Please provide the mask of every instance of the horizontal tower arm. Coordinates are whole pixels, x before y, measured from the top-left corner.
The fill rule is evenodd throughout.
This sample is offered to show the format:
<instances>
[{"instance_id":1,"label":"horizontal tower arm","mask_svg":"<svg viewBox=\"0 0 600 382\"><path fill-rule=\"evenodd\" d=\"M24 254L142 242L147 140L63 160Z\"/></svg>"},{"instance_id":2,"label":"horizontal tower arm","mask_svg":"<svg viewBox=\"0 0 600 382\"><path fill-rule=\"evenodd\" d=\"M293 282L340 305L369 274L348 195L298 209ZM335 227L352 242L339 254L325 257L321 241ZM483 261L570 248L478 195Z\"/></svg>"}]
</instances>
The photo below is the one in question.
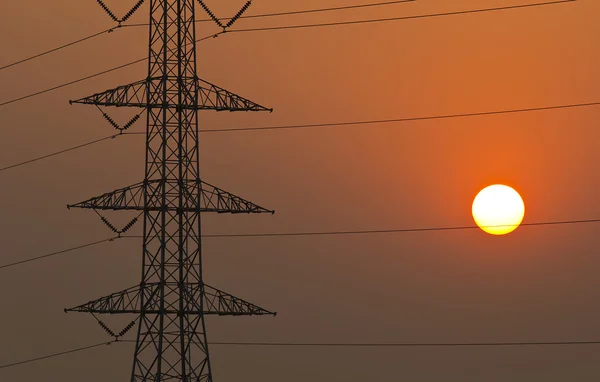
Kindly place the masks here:
<instances>
[{"instance_id":1,"label":"horizontal tower arm","mask_svg":"<svg viewBox=\"0 0 600 382\"><path fill-rule=\"evenodd\" d=\"M179 208L178 204L179 190L177 180L166 180L166 206L162 206L162 181L154 180L146 183L140 183L110 192L73 205L68 205L68 208L77 208L107 210L144 210L144 189L146 189L148 202L146 210L151 211L168 210L175 211ZM184 207L184 211L195 212L240 213L274 213L274 211L266 209L242 198L202 181L201 180L199 189L196 181L185 181L185 189L191 201L199 201L200 205L194 204ZM198 189L201 195L197 197Z\"/></svg>"},{"instance_id":2,"label":"horizontal tower arm","mask_svg":"<svg viewBox=\"0 0 600 382\"><path fill-rule=\"evenodd\" d=\"M179 105L176 94L169 100L167 105L160 103L148 103L148 90L153 94L159 92L164 83L160 78L139 81L79 99L70 101L70 103L104 106L151 108L164 108L162 107L203 110L230 111L267 111L271 112L274 110L262 106L247 99L206 81L198 78L183 79L184 82L192 82L188 88L197 90L198 98L195 103ZM176 88L176 78L169 78L167 83Z\"/></svg>"},{"instance_id":3,"label":"horizontal tower arm","mask_svg":"<svg viewBox=\"0 0 600 382\"><path fill-rule=\"evenodd\" d=\"M228 316L255 315L276 315L276 313L268 311L260 307L222 291L205 284L202 292L200 284L186 284L184 289L184 312L180 312L178 299L179 287L176 283L167 283L165 287L165 314L198 314ZM160 283L151 283L144 286L136 286L84 304L70 309L65 309L65 312L79 312L103 314L124 314L128 313L135 314L160 314ZM141 306L142 289L144 294L144 307Z\"/></svg>"}]
</instances>

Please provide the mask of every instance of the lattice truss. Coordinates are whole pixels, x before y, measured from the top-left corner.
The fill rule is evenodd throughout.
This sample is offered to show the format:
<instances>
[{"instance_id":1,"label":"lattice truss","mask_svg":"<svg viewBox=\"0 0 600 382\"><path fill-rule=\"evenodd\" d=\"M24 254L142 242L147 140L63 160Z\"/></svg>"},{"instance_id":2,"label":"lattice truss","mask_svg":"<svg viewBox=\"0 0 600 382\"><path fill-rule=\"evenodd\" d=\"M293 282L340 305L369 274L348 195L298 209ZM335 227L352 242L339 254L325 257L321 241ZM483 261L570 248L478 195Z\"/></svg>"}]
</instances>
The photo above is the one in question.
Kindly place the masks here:
<instances>
[{"instance_id":1,"label":"lattice truss","mask_svg":"<svg viewBox=\"0 0 600 382\"><path fill-rule=\"evenodd\" d=\"M235 214L240 213L274 213L274 211L268 210L253 203L200 180L187 180L180 182L170 179L165 181L155 180L143 182L108 193L67 207L72 208L79 208L101 210L143 210L158 211L164 209L174 211L179 208L179 198L181 190L189 204L183 205L183 210L187 212L206 212L229 213Z\"/></svg>"},{"instance_id":2,"label":"lattice truss","mask_svg":"<svg viewBox=\"0 0 600 382\"><path fill-rule=\"evenodd\" d=\"M199 98L191 97L185 99L190 103L179 104L176 94L166 99L170 108L179 107L184 109L195 110L238 111L273 111L211 83L198 78L188 78L185 85ZM70 101L72 103L106 106L133 107L149 107L153 108L162 107L164 100L158 100L157 104L148 103L149 94L160 90L164 84L162 78L158 77L139 81L76 100Z\"/></svg>"},{"instance_id":3,"label":"lattice truss","mask_svg":"<svg viewBox=\"0 0 600 382\"><path fill-rule=\"evenodd\" d=\"M99 108L108 106L140 108L146 113L146 150L145 175L142 182L74 204L68 207L101 210L137 210L143 215L144 225L142 252L142 277L139 285L66 310L95 314L137 314L137 339L130 381L213 381L204 318L208 315L273 315L276 314L204 283L202 270L201 231L201 213L274 213L270 210L200 180L198 141L198 110L237 111L273 111L258 104L199 78L196 72L195 0L146 0L150 7L148 70L147 79L75 100L70 103L94 105ZM219 27L226 29L239 19L250 5L249 0L237 14L225 21L219 20L202 0L198 0L200 5ZM129 19L145 1L139 0L129 12L119 19L102 0L96 0L103 10L119 25ZM140 118L141 113L121 127L101 109L108 122L119 130L127 129ZM120 336L133 327L133 322L117 335L99 320L101 326L111 335ZM136 219L119 231L103 217L105 224L119 234L129 229Z\"/></svg>"}]
</instances>

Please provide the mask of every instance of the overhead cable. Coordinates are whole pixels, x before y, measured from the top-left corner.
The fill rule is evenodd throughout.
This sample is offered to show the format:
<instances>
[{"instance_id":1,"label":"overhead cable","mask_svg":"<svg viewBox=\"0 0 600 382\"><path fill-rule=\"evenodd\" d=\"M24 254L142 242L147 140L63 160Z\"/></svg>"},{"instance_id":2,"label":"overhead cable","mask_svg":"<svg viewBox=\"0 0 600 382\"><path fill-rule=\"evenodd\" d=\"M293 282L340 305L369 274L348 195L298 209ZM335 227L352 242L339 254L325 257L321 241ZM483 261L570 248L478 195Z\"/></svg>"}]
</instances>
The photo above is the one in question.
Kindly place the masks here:
<instances>
[{"instance_id":1,"label":"overhead cable","mask_svg":"<svg viewBox=\"0 0 600 382\"><path fill-rule=\"evenodd\" d=\"M234 346L257 347L290 347L335 348L431 348L482 347L546 347L581 346L600 345L600 341L589 340L591 341L558 341L536 342L481 342L429 343L407 342L396 343L386 342L357 343L341 342L256 342L209 342L208 346ZM127 340L114 340L88 346L29 359L4 365L0 365L0 369L3 369L66 355L89 350L100 347L110 345L114 343L134 343L137 341Z\"/></svg>"},{"instance_id":2,"label":"overhead cable","mask_svg":"<svg viewBox=\"0 0 600 382\"><path fill-rule=\"evenodd\" d=\"M551 341L549 342L468 342L446 343L442 342L438 343L421 343L415 342L397 343L385 342L363 343L335 342L326 343L322 342L315 342L311 343L305 342L210 342L209 345L241 346L264 347L331 347L362 348L387 348L418 347L504 347L545 346L571 346L600 345L600 341Z\"/></svg>"},{"instance_id":3,"label":"overhead cable","mask_svg":"<svg viewBox=\"0 0 600 382\"><path fill-rule=\"evenodd\" d=\"M337 26L367 23L385 22L436 17L499 11L554 5L575 2L579 0L558 0L549 2L537 3L533 3L510 6L490 8L483 8L470 10L430 14L407 16L392 18L359 20L344 22L316 24L307 24L269 27L228 30L226 33L236 33L261 31L290 29L311 28L330 26ZM59 85L24 96L0 103L0 107L27 99L53 91L105 74L148 60L145 56L144 58L137 60L76 80ZM197 42L211 38L224 33L220 32L196 41Z\"/></svg>"},{"instance_id":4,"label":"overhead cable","mask_svg":"<svg viewBox=\"0 0 600 382\"><path fill-rule=\"evenodd\" d=\"M98 139L94 140L62 150L41 156L10 165L0 168L0 172L29 164L46 159L62 154L99 143L107 140L114 139L123 134L115 134Z\"/></svg>"},{"instance_id":5,"label":"overhead cable","mask_svg":"<svg viewBox=\"0 0 600 382\"><path fill-rule=\"evenodd\" d=\"M242 16L239 18L261 18L268 17L292 15L313 13L345 10L352 9L384 6L412 2L417 0L397 0L395 1L391 1L376 3L363 4L337 7L326 8L272 13ZM4 66L0 67L0 71L35 59L86 41L107 33L111 33L120 28L148 26L148 23L142 23L138 24L127 24L115 25L115 27L107 29L54 48ZM202 20L196 20L196 22L206 22L212 20L206 19Z\"/></svg>"},{"instance_id":6,"label":"overhead cable","mask_svg":"<svg viewBox=\"0 0 600 382\"><path fill-rule=\"evenodd\" d=\"M0 266L0 270L31 262L47 258L53 257L78 250L95 246L102 243L109 242L113 241L119 237L115 237L117 236L109 238L92 242L62 250L39 256L23 260L5 264Z\"/></svg>"},{"instance_id":7,"label":"overhead cable","mask_svg":"<svg viewBox=\"0 0 600 382\"><path fill-rule=\"evenodd\" d=\"M471 230L485 228L491 228L514 227L515 223L508 225L481 226L457 226L435 227L406 228L394 229L388 229L333 231L316 231L294 232L273 232L259 233L237 234L207 234L201 236L204 238L243 238L292 237L315 236L337 236L360 235L386 234L405 233L431 232ZM518 225L523 227L544 226L567 225L575 225L600 223L600 219L586 219L582 220L570 220L524 223ZM123 236L130 237L141 238L141 236Z\"/></svg>"},{"instance_id":8,"label":"overhead cable","mask_svg":"<svg viewBox=\"0 0 600 382\"><path fill-rule=\"evenodd\" d=\"M323 23L287 25L268 27L261 27L229 30L230 33L237 32L246 32L269 31L295 29L314 28L338 26L352 25L374 23L411 20L429 18L451 16L502 11L556 5L575 2L579 0L557 0L538 3L530 3L510 6L506 6L490 8L484 8L428 14L404 16L384 18L360 20L347 21Z\"/></svg>"},{"instance_id":9,"label":"overhead cable","mask_svg":"<svg viewBox=\"0 0 600 382\"><path fill-rule=\"evenodd\" d=\"M11 100L0 103L0 107L4 106L38 96L47 93L78 83L112 72L128 67L141 62L147 61L147 57L144 57L112 68L68 82L55 86L24 96L19 97ZM223 33L221 32L216 34L212 34L195 41L198 42L202 41L217 37L219 35Z\"/></svg>"},{"instance_id":10,"label":"overhead cable","mask_svg":"<svg viewBox=\"0 0 600 382\"><path fill-rule=\"evenodd\" d=\"M326 8L308 9L292 11L274 12L240 16L239 19L249 19L264 18L286 16L296 15L317 13L347 10L365 8L387 6L414 2L418 0L398 0L394 1L390 1L373 3L360 4ZM123 26L125 27L137 27L148 26L148 23L139 23L137 24L129 24ZM198 19L194 21L197 23L210 22L214 20L212 19ZM230 18L225 18L222 20L230 20Z\"/></svg>"},{"instance_id":11,"label":"overhead cable","mask_svg":"<svg viewBox=\"0 0 600 382\"><path fill-rule=\"evenodd\" d=\"M446 114L402 118L352 121L324 123L270 126L215 129L204 129L199 131L199 133L225 133L229 132L289 130L299 129L341 127L348 126L359 126L379 124L401 123L432 120L436 120L498 115L545 111L600 106L600 102L554 105L525 108L507 109L468 113ZM25 165L98 143L121 136L130 135L145 135L145 132L123 132L123 133L111 135L52 153L0 168L0 172Z\"/></svg>"},{"instance_id":12,"label":"overhead cable","mask_svg":"<svg viewBox=\"0 0 600 382\"><path fill-rule=\"evenodd\" d=\"M430 232L455 231L471 230L483 228L514 227L514 223L513 225L480 226L460 226L432 227L389 229L330 231L280 232L274 232L238 234L205 234L201 236L204 238L259 238L292 237L327 236L336 236L388 234ZM122 238L138 239L143 237L135 234L134 235L118 236L94 242L36 257L4 265L0 265L0 269L4 269L25 263L56 256L69 252ZM576 225L600 223L600 219L583 219L581 220L574 220L552 221L528 223L523 223L519 225L525 227L542 226Z\"/></svg>"},{"instance_id":13,"label":"overhead cable","mask_svg":"<svg viewBox=\"0 0 600 382\"><path fill-rule=\"evenodd\" d=\"M341 122L323 123L307 124L270 126L214 129L202 129L199 133L213 133L230 132L253 131L286 130L295 129L318 128L364 125L413 122L421 121L462 118L484 116L510 114L567 109L599 106L600 102L588 102L586 103L578 103L557 105L523 108L507 109L466 113L430 115L428 116L397 118L391 119L365 120Z\"/></svg>"},{"instance_id":14,"label":"overhead cable","mask_svg":"<svg viewBox=\"0 0 600 382\"><path fill-rule=\"evenodd\" d=\"M104 34L108 33L112 33L118 26L113 27L115 28L110 28L79 39L63 45L57 47L23 59L14 62L0 67L0 71L38 58L42 57L51 53L59 51L69 47L92 39Z\"/></svg>"},{"instance_id":15,"label":"overhead cable","mask_svg":"<svg viewBox=\"0 0 600 382\"><path fill-rule=\"evenodd\" d=\"M0 369L3 369L21 365L57 357L75 353L84 351L89 350L100 347L110 345L116 341L109 341L83 347L73 349L66 351L55 353L50 354L43 356L33 358L11 363L2 365L0 365Z\"/></svg>"}]
</instances>

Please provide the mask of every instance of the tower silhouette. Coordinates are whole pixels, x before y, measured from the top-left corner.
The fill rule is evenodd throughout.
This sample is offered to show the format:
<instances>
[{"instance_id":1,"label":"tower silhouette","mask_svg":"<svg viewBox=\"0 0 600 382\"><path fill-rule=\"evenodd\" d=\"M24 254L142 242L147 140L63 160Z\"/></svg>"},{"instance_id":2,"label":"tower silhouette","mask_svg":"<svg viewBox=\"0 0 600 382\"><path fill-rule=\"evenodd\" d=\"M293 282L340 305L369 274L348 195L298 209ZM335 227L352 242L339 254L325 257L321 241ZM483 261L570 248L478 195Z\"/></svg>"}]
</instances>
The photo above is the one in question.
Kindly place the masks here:
<instances>
[{"instance_id":1,"label":"tower silhouette","mask_svg":"<svg viewBox=\"0 0 600 382\"><path fill-rule=\"evenodd\" d=\"M145 176L142 182L69 206L96 210L136 210L143 217L142 276L138 285L66 310L96 314L137 314L137 337L130 381L212 381L211 367L205 323L206 315L272 315L276 314L206 284L202 273L201 212L230 213L269 213L273 212L205 182L200 178L198 110L237 111L273 111L201 79L196 72L195 0L150 0L148 74L145 79L70 102L90 105L141 108L147 114ZM219 26L227 28L249 7L250 1L224 26L200 0L201 5ZM140 0L126 16L119 21L101 0L97 0L104 10L119 23L130 17L142 4ZM106 331L118 337L133 327L133 323L116 335L101 322ZM135 219L120 232L103 218L108 227L119 233L130 228ZM104 114L108 121L117 126L111 118Z\"/></svg>"}]
</instances>

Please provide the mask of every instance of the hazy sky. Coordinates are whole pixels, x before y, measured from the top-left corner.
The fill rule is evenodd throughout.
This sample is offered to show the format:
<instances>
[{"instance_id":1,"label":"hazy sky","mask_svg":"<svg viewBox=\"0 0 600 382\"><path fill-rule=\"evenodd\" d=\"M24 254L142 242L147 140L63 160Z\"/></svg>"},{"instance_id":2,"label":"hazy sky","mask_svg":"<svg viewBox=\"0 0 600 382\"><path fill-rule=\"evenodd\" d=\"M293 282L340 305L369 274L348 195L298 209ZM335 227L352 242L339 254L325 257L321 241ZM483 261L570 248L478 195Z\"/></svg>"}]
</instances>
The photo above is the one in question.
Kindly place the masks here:
<instances>
[{"instance_id":1,"label":"hazy sky","mask_svg":"<svg viewBox=\"0 0 600 382\"><path fill-rule=\"evenodd\" d=\"M462 231L335 237L205 239L205 282L278 313L277 317L208 318L209 341L398 342L463 342L600 340L600 288L597 225L577 226L522 227L506 237L493 237L478 231ZM205 233L238 233L376 229L472 225L470 206L475 193L490 183L506 183L519 190L526 202L526 222L600 218L598 164L598 108L586 108L470 118L322 129L202 134L201 150L203 179L277 212L274 216L203 216ZM229 34L198 44L199 76L276 110L272 113L201 113L201 128L227 128L397 118L600 101L599 1L583 0L571 4L489 13L326 28ZM598 347L344 349L338 348L261 348L212 346L214 382L225 381L448 381L525 382L598 381ZM144 139L135 136L121 138L0 174L0 221L2 246L0 265L109 237L110 233L92 211L67 210L64 206L143 180ZM64 314L62 310L139 283L141 251L139 240L123 240L1 271L0 364L110 340L92 317L84 314ZM108 135L114 131L93 107L68 105L71 100L146 77L143 63L42 96L0 108L0 167ZM0 7L0 66L113 26L95 1L4 1ZM61 52L0 72L0 102L147 56L147 29L124 28ZM121 344L0 371L0 381L23 382L37 380L66 381L125 381L130 377L133 345ZM239 21L238 28L401 16L526 3L522 0L420 0L415 3L326 14ZM368 0L305 0L301 2L254 0L248 14L364 3ZM233 14L242 2L206 1L219 15ZM127 11L130 2L105 0L119 15ZM213 24L200 24L198 38L219 31ZM133 110L109 110L120 121L133 117ZM107 214L115 223L126 223L132 216L126 213ZM147 3L131 22L147 22ZM106 321L118 328L129 320L109 317ZM143 130L143 120L134 129Z\"/></svg>"}]
</instances>

